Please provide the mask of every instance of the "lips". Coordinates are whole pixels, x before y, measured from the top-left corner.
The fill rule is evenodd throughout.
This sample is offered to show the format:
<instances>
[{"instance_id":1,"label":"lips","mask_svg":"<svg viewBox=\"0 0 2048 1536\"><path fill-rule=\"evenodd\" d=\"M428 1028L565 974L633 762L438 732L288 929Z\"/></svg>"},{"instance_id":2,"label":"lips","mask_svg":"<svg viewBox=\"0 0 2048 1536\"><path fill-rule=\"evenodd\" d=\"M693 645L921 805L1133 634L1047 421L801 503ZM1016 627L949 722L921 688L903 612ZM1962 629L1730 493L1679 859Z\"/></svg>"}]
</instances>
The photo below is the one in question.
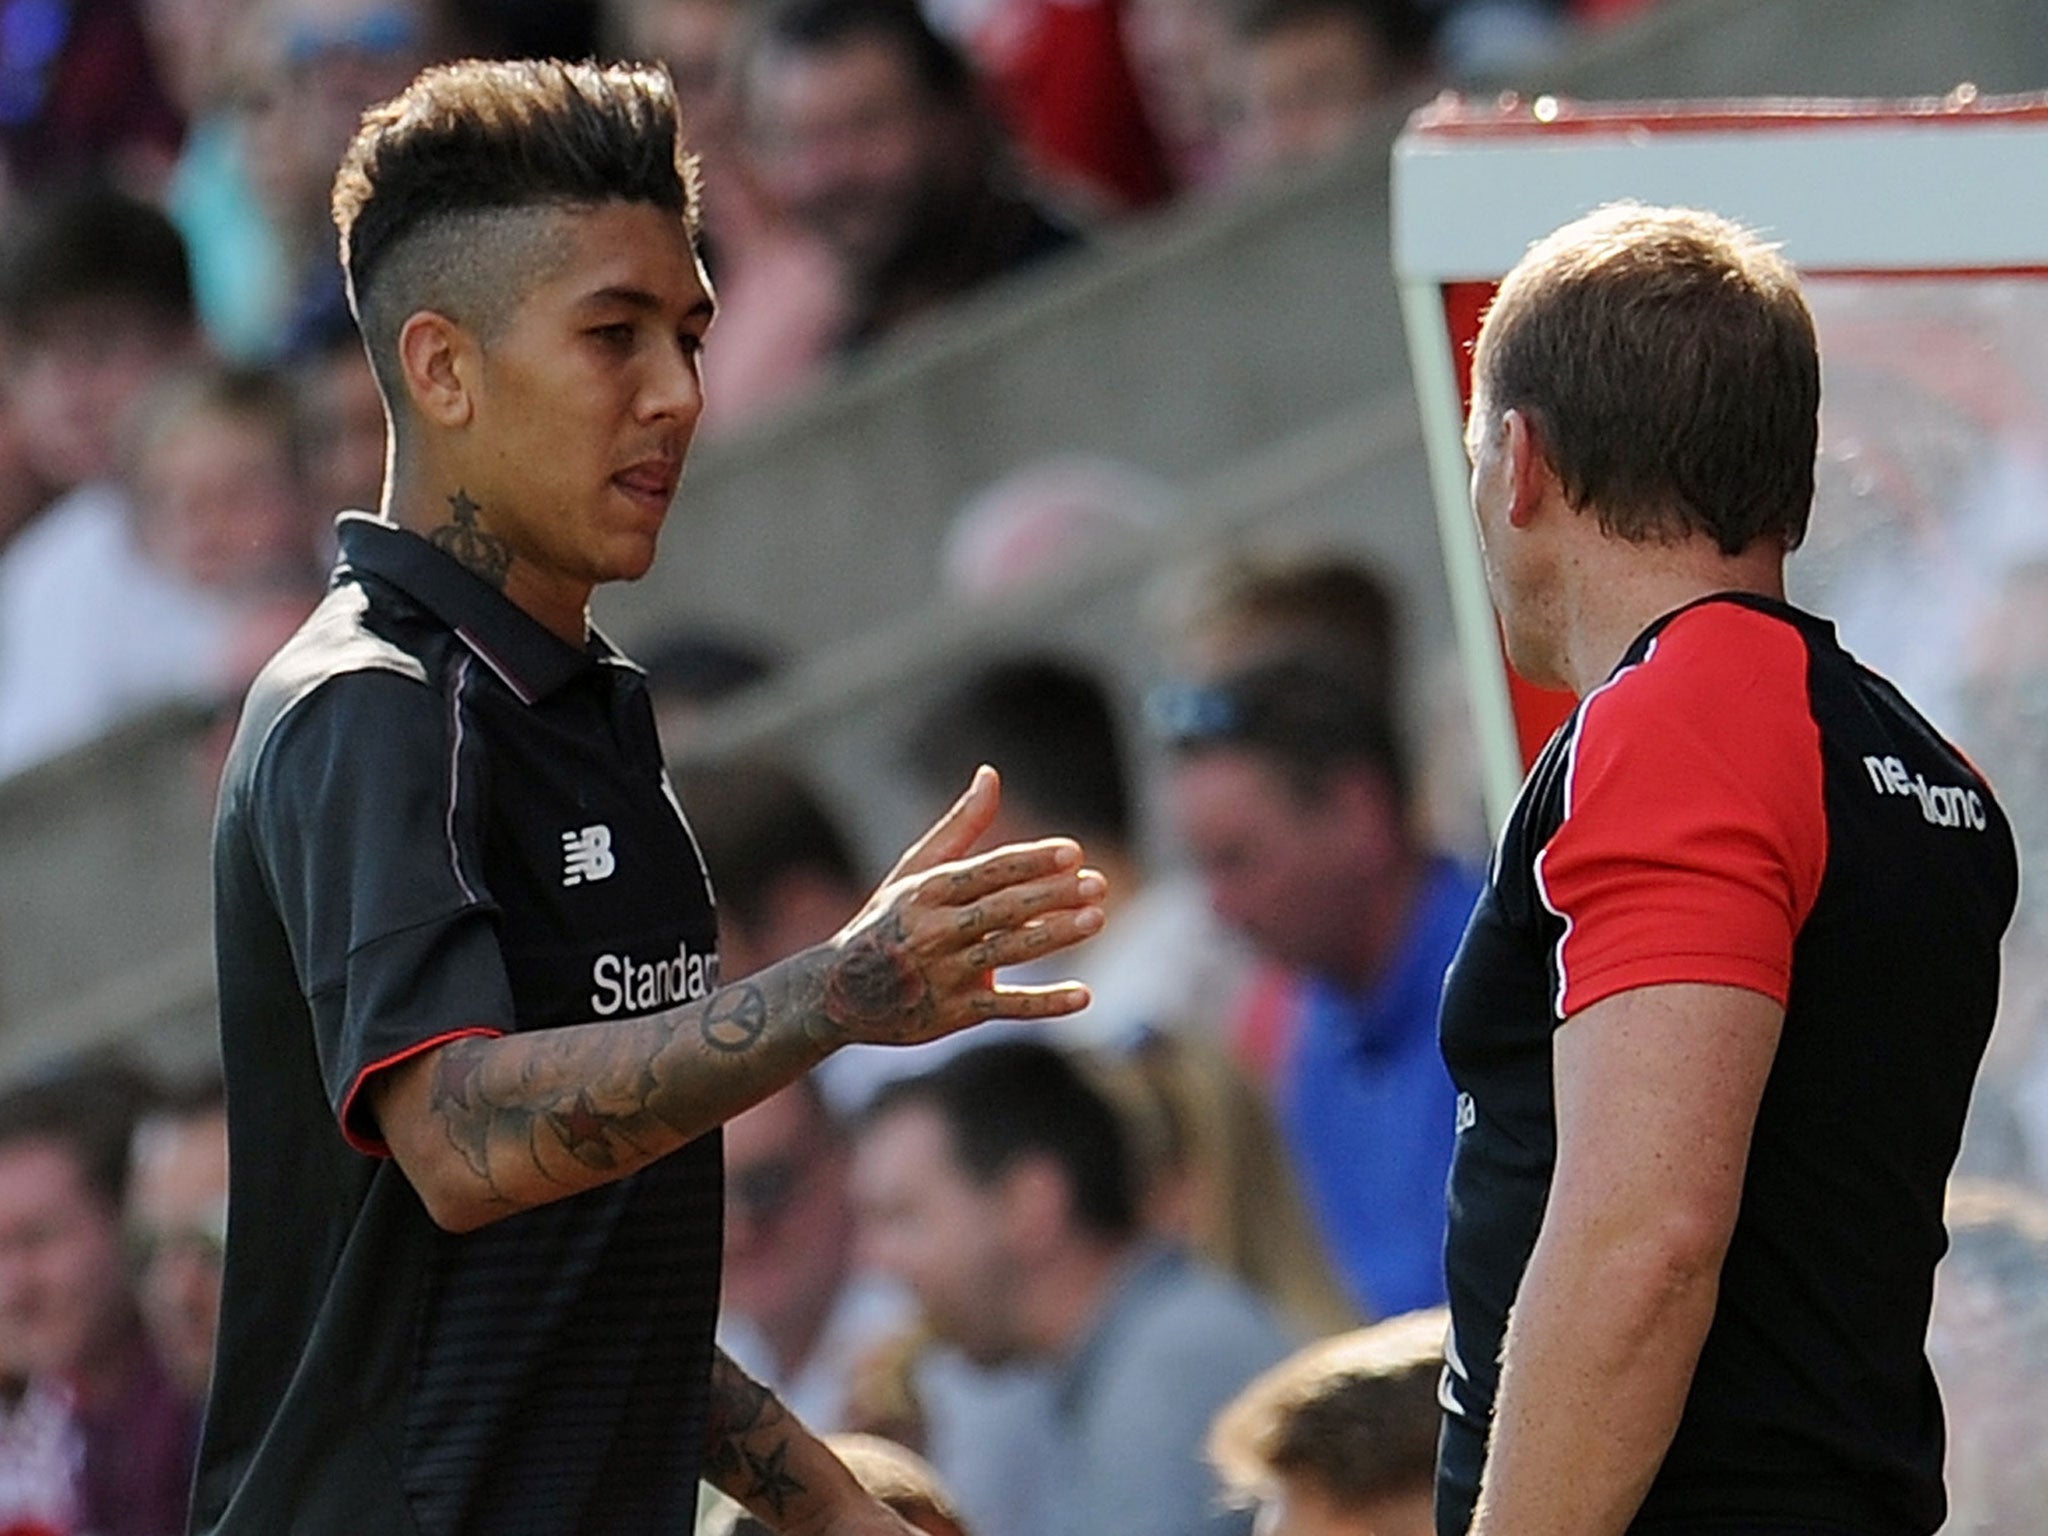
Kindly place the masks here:
<instances>
[{"instance_id":1,"label":"lips","mask_svg":"<svg viewBox=\"0 0 2048 1536\"><path fill-rule=\"evenodd\" d=\"M674 497L681 474L680 460L661 458L642 461L618 472L612 477L612 481L636 500L665 510Z\"/></svg>"}]
</instances>

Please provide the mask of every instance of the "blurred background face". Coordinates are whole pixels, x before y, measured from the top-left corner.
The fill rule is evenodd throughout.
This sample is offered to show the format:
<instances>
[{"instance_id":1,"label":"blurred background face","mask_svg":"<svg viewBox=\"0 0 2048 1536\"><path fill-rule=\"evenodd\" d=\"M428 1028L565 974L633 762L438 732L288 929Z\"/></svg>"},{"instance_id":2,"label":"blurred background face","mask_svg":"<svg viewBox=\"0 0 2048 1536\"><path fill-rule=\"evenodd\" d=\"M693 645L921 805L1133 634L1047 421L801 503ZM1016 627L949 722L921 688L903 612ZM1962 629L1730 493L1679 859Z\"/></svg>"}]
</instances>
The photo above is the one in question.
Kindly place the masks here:
<instances>
[{"instance_id":1,"label":"blurred background face","mask_svg":"<svg viewBox=\"0 0 2048 1536\"><path fill-rule=\"evenodd\" d=\"M306 567L313 556L303 491L294 474L288 447L267 424L215 410L195 410L165 431L144 455L135 486L142 539L154 558L192 584L222 590L251 589Z\"/></svg>"},{"instance_id":2,"label":"blurred background face","mask_svg":"<svg viewBox=\"0 0 2048 1536\"><path fill-rule=\"evenodd\" d=\"M137 1135L128 1199L127 1230L141 1258L137 1289L145 1321L166 1367L187 1393L204 1394L210 1373L220 1305L221 1268L228 1190L227 1131L223 1114L147 1121Z\"/></svg>"},{"instance_id":3,"label":"blurred background face","mask_svg":"<svg viewBox=\"0 0 2048 1536\"><path fill-rule=\"evenodd\" d=\"M828 49L807 52L772 46L753 62L749 78L749 130L772 195L858 269L871 272L895 257L909 237L920 208L941 179L942 122L896 47L883 40L855 38Z\"/></svg>"},{"instance_id":4,"label":"blurred background face","mask_svg":"<svg viewBox=\"0 0 2048 1536\"><path fill-rule=\"evenodd\" d=\"M24 454L33 472L53 487L64 488L108 477L114 472L121 435L140 397L176 364L186 342L181 332L133 303L114 299L76 299L53 307L31 334L10 350L12 369L8 388Z\"/></svg>"},{"instance_id":5,"label":"blurred background face","mask_svg":"<svg viewBox=\"0 0 2048 1536\"><path fill-rule=\"evenodd\" d=\"M1334 11L1302 18L1245 44L1241 73L1240 118L1232 134L1231 160L1238 170L1249 172L1321 158L1343 147L1359 133L1392 81L1392 70L1376 37L1354 17Z\"/></svg>"},{"instance_id":6,"label":"blurred background face","mask_svg":"<svg viewBox=\"0 0 2048 1536\"><path fill-rule=\"evenodd\" d=\"M730 67L741 10L734 0L639 0L627 7L626 23L631 51L635 57L659 60L668 65L683 112L691 147L701 153L731 140L733 103Z\"/></svg>"},{"instance_id":7,"label":"blurred background face","mask_svg":"<svg viewBox=\"0 0 2048 1536\"><path fill-rule=\"evenodd\" d=\"M934 1110L910 1104L886 1114L864 1132L855 1151L853 1183L863 1261L906 1284L917 1298L931 1329L979 1364L996 1365L1016 1358L1023 1348L1014 1323L1014 1282L1019 1265L1005 1238L1001 1190L977 1187L954 1160L949 1129Z\"/></svg>"},{"instance_id":8,"label":"blurred background face","mask_svg":"<svg viewBox=\"0 0 2048 1536\"><path fill-rule=\"evenodd\" d=\"M772 1340L801 1332L829 1309L851 1259L853 1220L847 1189L846 1150L807 1091L792 1086L768 1098L728 1122L724 1133L727 1191L723 1282L725 1305L754 1321Z\"/></svg>"},{"instance_id":9,"label":"blurred background face","mask_svg":"<svg viewBox=\"0 0 2048 1536\"><path fill-rule=\"evenodd\" d=\"M28 1140L0 1149L0 1331L26 1373L63 1376L86 1366L119 1330L126 1303L119 1223L115 1214L88 1185L70 1154L52 1142Z\"/></svg>"},{"instance_id":10,"label":"blurred background face","mask_svg":"<svg viewBox=\"0 0 2048 1536\"><path fill-rule=\"evenodd\" d=\"M274 217L300 241L326 252L329 197L336 169L367 107L399 93L428 60L432 41L429 15L419 0L270 0L252 16L246 109L251 173Z\"/></svg>"},{"instance_id":11,"label":"blurred background face","mask_svg":"<svg viewBox=\"0 0 2048 1536\"><path fill-rule=\"evenodd\" d=\"M1357 944L1351 916L1356 904L1345 897L1373 872L1361 853L1358 830L1336 792L1312 802L1301 799L1273 768L1251 753L1221 749L1202 752L1174 764L1168 787L1177 826L1220 918L1273 960L1313 971L1339 971Z\"/></svg>"},{"instance_id":12,"label":"blurred background face","mask_svg":"<svg viewBox=\"0 0 2048 1536\"><path fill-rule=\"evenodd\" d=\"M200 114L220 97L229 60L233 57L237 33L256 0L146 0L141 9L156 69L178 106L188 117Z\"/></svg>"}]
</instances>

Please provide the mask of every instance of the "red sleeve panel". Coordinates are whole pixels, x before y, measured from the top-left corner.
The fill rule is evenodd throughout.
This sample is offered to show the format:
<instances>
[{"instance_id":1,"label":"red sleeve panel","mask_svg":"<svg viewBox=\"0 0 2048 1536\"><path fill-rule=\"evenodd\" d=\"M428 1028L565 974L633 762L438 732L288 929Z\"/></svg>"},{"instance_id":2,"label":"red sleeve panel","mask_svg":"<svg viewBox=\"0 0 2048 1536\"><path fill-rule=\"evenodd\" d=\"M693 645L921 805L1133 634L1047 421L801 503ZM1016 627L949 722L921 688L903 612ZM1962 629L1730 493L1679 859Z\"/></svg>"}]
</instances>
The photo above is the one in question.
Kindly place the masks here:
<instances>
[{"instance_id":1,"label":"red sleeve panel","mask_svg":"<svg viewBox=\"0 0 2048 1536\"><path fill-rule=\"evenodd\" d=\"M1820 733L1811 711L1806 643L1792 624L1734 603L1711 602L1679 614L1652 642L1646 655L1587 697L1567 765L1563 820L1535 863L1543 901L1566 925L1554 956L1554 1004L1561 1019L1624 990L1669 983L1724 983L1788 1001L1794 941L1817 896L1828 854Z\"/></svg>"}]
</instances>

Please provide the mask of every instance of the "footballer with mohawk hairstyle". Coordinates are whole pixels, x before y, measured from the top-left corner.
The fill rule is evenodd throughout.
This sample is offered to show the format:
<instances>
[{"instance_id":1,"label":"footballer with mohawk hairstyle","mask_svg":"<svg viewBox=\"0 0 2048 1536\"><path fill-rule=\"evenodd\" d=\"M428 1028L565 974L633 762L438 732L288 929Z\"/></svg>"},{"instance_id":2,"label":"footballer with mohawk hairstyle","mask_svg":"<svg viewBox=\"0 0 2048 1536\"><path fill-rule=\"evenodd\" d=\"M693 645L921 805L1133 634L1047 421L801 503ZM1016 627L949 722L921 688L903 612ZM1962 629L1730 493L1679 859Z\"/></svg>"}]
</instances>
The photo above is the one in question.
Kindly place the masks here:
<instances>
[{"instance_id":1,"label":"footballer with mohawk hairstyle","mask_svg":"<svg viewBox=\"0 0 2048 1536\"><path fill-rule=\"evenodd\" d=\"M462 63L432 69L367 117L339 172L333 204L352 301L388 411L387 471L379 509L340 517L341 559L326 600L253 685L224 777L215 846L216 943L233 1172L221 1335L196 1486L194 1530L219 1536L651 1536L691 1529L700 1474L778 1529L830 1536L901 1536L906 1531L814 1436L713 1347L721 1240L721 1124L849 1042L920 1043L992 1017L1057 1017L1086 1005L1085 988L997 986L996 970L1061 948L1100 928L1102 881L1067 838L968 855L997 815L998 784L986 769L834 938L751 977L719 977L710 884L665 775L643 676L589 624L591 591L648 570L702 406L698 361L714 306L695 247L695 180L664 71L548 62Z\"/></svg>"}]
</instances>

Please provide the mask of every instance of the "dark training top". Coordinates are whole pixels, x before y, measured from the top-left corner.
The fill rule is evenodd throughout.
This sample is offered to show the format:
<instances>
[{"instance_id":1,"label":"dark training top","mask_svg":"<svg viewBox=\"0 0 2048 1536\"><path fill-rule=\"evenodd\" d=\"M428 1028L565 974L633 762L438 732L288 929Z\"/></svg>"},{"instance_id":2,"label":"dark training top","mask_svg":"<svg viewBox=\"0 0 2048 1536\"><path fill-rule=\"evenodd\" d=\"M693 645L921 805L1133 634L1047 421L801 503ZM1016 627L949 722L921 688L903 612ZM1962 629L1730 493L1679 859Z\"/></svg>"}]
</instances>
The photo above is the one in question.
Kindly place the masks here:
<instances>
[{"instance_id":1,"label":"dark training top","mask_svg":"<svg viewBox=\"0 0 2048 1536\"><path fill-rule=\"evenodd\" d=\"M2008 824L1981 777L1894 689L1843 652L1827 622L1764 598L1721 595L1652 624L1543 751L1515 807L1445 989L1441 1041L1460 1096L1446 1260L1453 1317L1438 1498L1438 1532L1463 1536L1481 1479L1506 1318L1539 1230L1556 1153L1551 1038L1561 1022L1624 990L1676 982L1754 989L1786 1005L1782 1036L1766 1083L1716 1309L1674 1440L1632 1530L1925 1536L1943 1521L1941 1406L1923 1350L1935 1266L1945 1247L1942 1200L1997 1001L2000 940L2016 903L2017 861Z\"/></svg>"},{"instance_id":2,"label":"dark training top","mask_svg":"<svg viewBox=\"0 0 2048 1536\"><path fill-rule=\"evenodd\" d=\"M703 867L666 782L642 676L599 639L577 651L415 534L354 514L340 521L342 560L327 598L254 684L228 763L215 836L216 932L233 1172L221 1339L196 1491L195 1531L256 1536L629 1535L691 1528L719 1275L721 1142L710 1134L624 1180L454 1236L435 1227L362 1108L368 1077L451 1038L647 1015L705 995L716 985L715 926Z\"/></svg>"}]
</instances>

